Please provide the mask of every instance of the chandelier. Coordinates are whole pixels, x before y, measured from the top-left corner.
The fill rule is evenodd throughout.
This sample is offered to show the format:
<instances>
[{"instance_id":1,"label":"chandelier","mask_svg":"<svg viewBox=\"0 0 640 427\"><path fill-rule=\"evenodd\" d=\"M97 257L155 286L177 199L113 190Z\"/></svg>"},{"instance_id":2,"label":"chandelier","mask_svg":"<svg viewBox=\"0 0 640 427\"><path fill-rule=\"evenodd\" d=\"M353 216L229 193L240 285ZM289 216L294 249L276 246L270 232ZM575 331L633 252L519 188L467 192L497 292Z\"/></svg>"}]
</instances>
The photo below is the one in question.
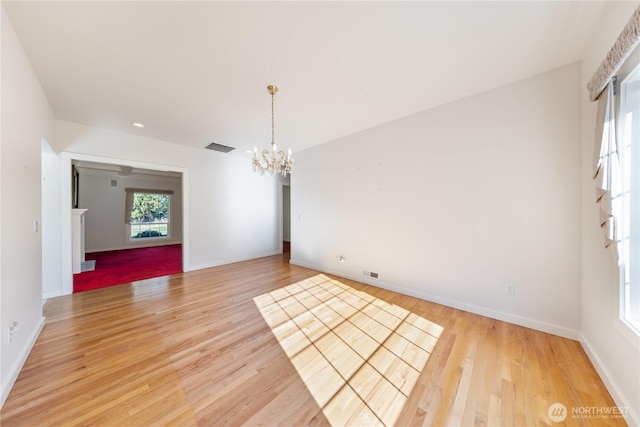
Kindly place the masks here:
<instances>
[{"instance_id":1,"label":"chandelier","mask_svg":"<svg viewBox=\"0 0 640 427\"><path fill-rule=\"evenodd\" d=\"M272 175L278 173L285 177L291 172L293 161L291 157L291 150L289 149L287 155L282 151L278 151L275 141L274 112L274 101L275 95L278 91L278 87L274 85L268 85L267 89L271 95L271 149L264 149L261 154L261 158L258 157L258 151L256 146L253 152L254 156L252 161L254 173L259 171L262 176L266 171Z\"/></svg>"}]
</instances>

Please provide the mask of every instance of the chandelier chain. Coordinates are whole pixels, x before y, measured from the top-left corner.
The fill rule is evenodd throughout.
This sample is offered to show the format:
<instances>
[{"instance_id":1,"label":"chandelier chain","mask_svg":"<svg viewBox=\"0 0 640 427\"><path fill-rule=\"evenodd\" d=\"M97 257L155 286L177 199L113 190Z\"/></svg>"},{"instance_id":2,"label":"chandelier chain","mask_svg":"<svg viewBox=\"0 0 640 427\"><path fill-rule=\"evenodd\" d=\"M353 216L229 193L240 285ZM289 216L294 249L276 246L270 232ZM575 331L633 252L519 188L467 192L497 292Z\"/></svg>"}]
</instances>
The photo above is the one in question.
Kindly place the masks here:
<instances>
[{"instance_id":1,"label":"chandelier chain","mask_svg":"<svg viewBox=\"0 0 640 427\"><path fill-rule=\"evenodd\" d=\"M271 135L272 133L271 144L275 146L275 121L274 104L275 92L272 91L271 96Z\"/></svg>"}]
</instances>

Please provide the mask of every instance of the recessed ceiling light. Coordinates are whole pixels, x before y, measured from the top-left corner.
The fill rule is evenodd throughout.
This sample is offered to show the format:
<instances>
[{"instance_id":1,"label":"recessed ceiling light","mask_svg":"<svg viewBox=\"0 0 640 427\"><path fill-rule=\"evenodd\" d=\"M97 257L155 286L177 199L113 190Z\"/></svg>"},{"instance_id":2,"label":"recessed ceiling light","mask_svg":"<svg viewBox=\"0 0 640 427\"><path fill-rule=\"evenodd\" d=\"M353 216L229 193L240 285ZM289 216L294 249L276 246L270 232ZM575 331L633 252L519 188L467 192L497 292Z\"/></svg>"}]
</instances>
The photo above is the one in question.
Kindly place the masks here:
<instances>
[{"instance_id":1,"label":"recessed ceiling light","mask_svg":"<svg viewBox=\"0 0 640 427\"><path fill-rule=\"evenodd\" d=\"M145 128L145 125L141 123L137 122L132 122L131 125L138 128Z\"/></svg>"}]
</instances>

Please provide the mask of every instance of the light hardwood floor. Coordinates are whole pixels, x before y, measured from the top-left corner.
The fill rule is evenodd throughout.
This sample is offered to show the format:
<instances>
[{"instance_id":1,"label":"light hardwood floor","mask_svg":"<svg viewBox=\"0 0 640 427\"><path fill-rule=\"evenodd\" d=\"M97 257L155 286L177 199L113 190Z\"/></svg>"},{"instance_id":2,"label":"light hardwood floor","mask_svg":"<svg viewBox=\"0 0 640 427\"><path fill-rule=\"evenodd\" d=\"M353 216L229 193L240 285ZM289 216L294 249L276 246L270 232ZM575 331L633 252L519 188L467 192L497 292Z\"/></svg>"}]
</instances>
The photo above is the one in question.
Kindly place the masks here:
<instances>
[{"instance_id":1,"label":"light hardwood floor","mask_svg":"<svg viewBox=\"0 0 640 427\"><path fill-rule=\"evenodd\" d=\"M577 417L572 411L616 406L578 342L554 336L288 264L286 254L51 299L45 306L46 324L0 414L1 426L28 426L107 425L113 426L336 425L388 425L479 426L626 425L622 418ZM556 402L566 406L565 421L552 423L547 409Z\"/></svg>"}]
</instances>

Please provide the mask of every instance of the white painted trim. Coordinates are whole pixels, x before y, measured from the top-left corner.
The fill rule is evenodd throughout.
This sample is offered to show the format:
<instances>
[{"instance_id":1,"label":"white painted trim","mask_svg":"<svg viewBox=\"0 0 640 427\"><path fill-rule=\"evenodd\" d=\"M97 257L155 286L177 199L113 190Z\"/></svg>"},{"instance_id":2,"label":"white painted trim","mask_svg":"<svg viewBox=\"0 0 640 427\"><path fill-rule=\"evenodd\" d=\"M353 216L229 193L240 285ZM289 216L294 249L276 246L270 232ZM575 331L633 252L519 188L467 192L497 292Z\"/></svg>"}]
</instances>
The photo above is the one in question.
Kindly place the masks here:
<instances>
[{"instance_id":1,"label":"white painted trim","mask_svg":"<svg viewBox=\"0 0 640 427\"><path fill-rule=\"evenodd\" d=\"M39 323L30 336L26 346L10 370L10 376L2 385L2 393L0 397L0 408L2 407L18 377L37 339L45 324L46 318L42 317Z\"/></svg>"},{"instance_id":2,"label":"white painted trim","mask_svg":"<svg viewBox=\"0 0 640 427\"><path fill-rule=\"evenodd\" d=\"M190 236L189 232L190 228L190 204L189 187L190 189L189 180L189 170L186 168L180 168L182 173L182 210L183 208L182 216L182 255L183 259L182 261L183 271L190 271L190 260L189 256L190 252Z\"/></svg>"},{"instance_id":3,"label":"white painted trim","mask_svg":"<svg viewBox=\"0 0 640 427\"><path fill-rule=\"evenodd\" d=\"M68 295L73 293L72 251L72 238L71 233L72 217L71 208L72 204L71 197L71 191L65 190L71 188L71 162L73 158L70 153L62 152L60 166L61 178L61 219L60 229L61 237L61 253L62 295Z\"/></svg>"},{"instance_id":4,"label":"white painted trim","mask_svg":"<svg viewBox=\"0 0 640 427\"><path fill-rule=\"evenodd\" d=\"M111 247L97 247L89 251L86 251L86 254L115 251L146 248L179 245L183 243L180 241L171 241L165 240L162 236L157 238L152 238L145 242L134 241L134 243L130 245L122 245Z\"/></svg>"},{"instance_id":5,"label":"white painted trim","mask_svg":"<svg viewBox=\"0 0 640 427\"><path fill-rule=\"evenodd\" d=\"M296 265L338 276L380 288L389 290L447 306L502 321L574 340L579 341L581 336L580 332L575 330L512 314L489 309L479 306L418 291L391 284L375 279L368 279L365 277L355 277L338 272L290 259L290 263Z\"/></svg>"},{"instance_id":6,"label":"white painted trim","mask_svg":"<svg viewBox=\"0 0 640 427\"><path fill-rule=\"evenodd\" d=\"M617 391L622 389L619 388L602 361L594 349L585 336L581 334L580 339L583 348L588 356L612 397L618 406L626 409L624 413L625 420L629 426L633 425L640 426L640 414L636 413L633 406L628 401L625 397Z\"/></svg>"},{"instance_id":7,"label":"white painted trim","mask_svg":"<svg viewBox=\"0 0 640 427\"><path fill-rule=\"evenodd\" d=\"M51 298L53 298L65 295L62 290L57 290L55 291L48 292L44 294L43 295L43 306L45 301Z\"/></svg>"},{"instance_id":8,"label":"white painted trim","mask_svg":"<svg viewBox=\"0 0 640 427\"><path fill-rule=\"evenodd\" d=\"M283 208L283 187L287 184L278 181L279 185L278 186L278 231L279 235L278 242L278 246L281 254L283 251L283 219L284 215Z\"/></svg>"},{"instance_id":9,"label":"white painted trim","mask_svg":"<svg viewBox=\"0 0 640 427\"><path fill-rule=\"evenodd\" d=\"M272 251L258 254L245 257L227 259L227 260L218 261L211 263L202 264L191 266L189 270L183 268L184 272L190 271L194 271L209 268L245 261L281 254L281 251Z\"/></svg>"}]
</instances>

